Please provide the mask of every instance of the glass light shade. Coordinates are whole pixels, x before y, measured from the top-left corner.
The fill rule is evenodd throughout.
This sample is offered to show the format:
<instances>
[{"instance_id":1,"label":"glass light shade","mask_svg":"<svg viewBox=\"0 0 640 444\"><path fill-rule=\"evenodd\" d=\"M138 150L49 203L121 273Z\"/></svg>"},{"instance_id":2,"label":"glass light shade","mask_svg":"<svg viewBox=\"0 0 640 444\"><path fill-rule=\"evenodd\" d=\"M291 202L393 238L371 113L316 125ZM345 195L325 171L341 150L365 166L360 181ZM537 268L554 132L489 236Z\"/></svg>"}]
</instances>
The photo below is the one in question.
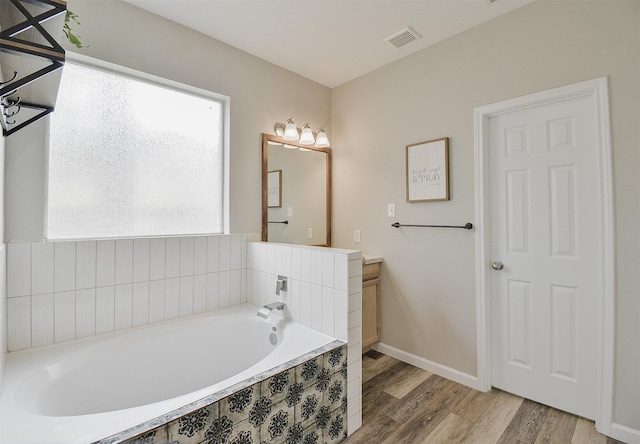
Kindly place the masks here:
<instances>
[{"instance_id":1,"label":"glass light shade","mask_svg":"<svg viewBox=\"0 0 640 444\"><path fill-rule=\"evenodd\" d=\"M324 130L320 129L317 134L316 137L315 147L319 148L323 148L328 147L330 146L328 138Z\"/></svg>"},{"instance_id":2,"label":"glass light shade","mask_svg":"<svg viewBox=\"0 0 640 444\"><path fill-rule=\"evenodd\" d=\"M314 151L312 149L300 147L299 150L299 151L304 152L310 152Z\"/></svg>"},{"instance_id":3,"label":"glass light shade","mask_svg":"<svg viewBox=\"0 0 640 444\"><path fill-rule=\"evenodd\" d=\"M304 125L306 126L303 126L301 135L299 141L300 144L307 145L315 143L315 139L313 133L311 129L308 125Z\"/></svg>"},{"instance_id":4,"label":"glass light shade","mask_svg":"<svg viewBox=\"0 0 640 444\"><path fill-rule=\"evenodd\" d=\"M299 137L298 131L295 125L291 119L289 119L286 124L283 137L284 140L292 141L296 141L300 138Z\"/></svg>"}]
</instances>

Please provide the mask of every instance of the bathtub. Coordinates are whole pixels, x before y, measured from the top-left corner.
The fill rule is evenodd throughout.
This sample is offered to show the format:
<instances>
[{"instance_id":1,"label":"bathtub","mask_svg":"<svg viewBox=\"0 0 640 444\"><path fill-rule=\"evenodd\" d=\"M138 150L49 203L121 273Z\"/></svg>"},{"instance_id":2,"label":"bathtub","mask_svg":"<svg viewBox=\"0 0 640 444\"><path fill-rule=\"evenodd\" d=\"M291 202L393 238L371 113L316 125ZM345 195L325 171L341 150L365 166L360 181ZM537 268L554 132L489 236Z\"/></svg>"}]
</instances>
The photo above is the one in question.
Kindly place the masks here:
<instances>
[{"instance_id":1,"label":"bathtub","mask_svg":"<svg viewBox=\"0 0 640 444\"><path fill-rule=\"evenodd\" d=\"M21 444L119 442L206 406L235 392L340 346L345 342L285 320L282 312L272 312L267 320L256 316L257 307L244 304L215 311L75 341L10 353L8 357L0 400L0 430L2 443Z\"/></svg>"}]
</instances>

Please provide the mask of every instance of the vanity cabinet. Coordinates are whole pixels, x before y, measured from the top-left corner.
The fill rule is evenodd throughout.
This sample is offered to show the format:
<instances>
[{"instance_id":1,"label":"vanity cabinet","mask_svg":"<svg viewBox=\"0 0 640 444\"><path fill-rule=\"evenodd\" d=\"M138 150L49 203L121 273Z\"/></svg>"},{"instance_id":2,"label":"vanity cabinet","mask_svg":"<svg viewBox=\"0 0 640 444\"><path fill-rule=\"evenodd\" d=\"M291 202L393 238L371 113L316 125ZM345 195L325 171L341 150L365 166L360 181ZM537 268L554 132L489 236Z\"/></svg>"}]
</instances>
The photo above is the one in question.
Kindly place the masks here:
<instances>
[{"instance_id":1,"label":"vanity cabinet","mask_svg":"<svg viewBox=\"0 0 640 444\"><path fill-rule=\"evenodd\" d=\"M380 268L380 262L368 263L363 263L362 284L362 342L363 352L368 351L372 345L380 341L380 282L379 278Z\"/></svg>"}]
</instances>

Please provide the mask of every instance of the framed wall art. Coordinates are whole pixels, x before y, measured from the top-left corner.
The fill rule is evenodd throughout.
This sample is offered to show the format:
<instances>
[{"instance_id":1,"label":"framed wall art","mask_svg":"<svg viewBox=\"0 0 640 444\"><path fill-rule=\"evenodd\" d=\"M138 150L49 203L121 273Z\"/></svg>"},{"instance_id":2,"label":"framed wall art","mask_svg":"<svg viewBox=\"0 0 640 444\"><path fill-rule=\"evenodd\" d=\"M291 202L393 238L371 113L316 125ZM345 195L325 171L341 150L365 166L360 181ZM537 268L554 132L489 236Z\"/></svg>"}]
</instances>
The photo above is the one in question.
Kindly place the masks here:
<instances>
[{"instance_id":1,"label":"framed wall art","mask_svg":"<svg viewBox=\"0 0 640 444\"><path fill-rule=\"evenodd\" d=\"M417 143L406 146L406 202L446 201L450 199L449 191L448 158L448 137Z\"/></svg>"},{"instance_id":2,"label":"framed wall art","mask_svg":"<svg viewBox=\"0 0 640 444\"><path fill-rule=\"evenodd\" d=\"M282 170L268 171L268 208L277 208L282 207L282 197L281 193L282 181Z\"/></svg>"}]
</instances>

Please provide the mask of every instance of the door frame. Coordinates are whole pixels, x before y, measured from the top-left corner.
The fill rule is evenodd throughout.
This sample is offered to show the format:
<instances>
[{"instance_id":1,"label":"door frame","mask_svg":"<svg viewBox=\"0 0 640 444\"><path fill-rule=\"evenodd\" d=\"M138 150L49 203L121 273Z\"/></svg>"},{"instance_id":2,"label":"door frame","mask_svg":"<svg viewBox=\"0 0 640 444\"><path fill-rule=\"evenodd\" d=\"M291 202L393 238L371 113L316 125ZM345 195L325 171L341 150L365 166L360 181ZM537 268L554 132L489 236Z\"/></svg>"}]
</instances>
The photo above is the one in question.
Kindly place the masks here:
<instances>
[{"instance_id":1,"label":"door frame","mask_svg":"<svg viewBox=\"0 0 640 444\"><path fill-rule=\"evenodd\" d=\"M546 104L587 96L594 97L599 154L599 169L597 178L599 205L598 212L601 216L597 223L598 235L598 269L602 271L598 277L597 305L600 315L596 327L598 340L596 354L597 367L596 408L596 427L601 433L609 434L612 421L615 329L614 306L615 295L613 181L608 87L607 76L479 107L474 109L474 157L475 179L476 309L477 335L477 382L479 390L488 391L491 387L491 326L490 265L492 258L490 233L491 219L490 209L488 121L490 117L505 113L531 108Z\"/></svg>"}]
</instances>

